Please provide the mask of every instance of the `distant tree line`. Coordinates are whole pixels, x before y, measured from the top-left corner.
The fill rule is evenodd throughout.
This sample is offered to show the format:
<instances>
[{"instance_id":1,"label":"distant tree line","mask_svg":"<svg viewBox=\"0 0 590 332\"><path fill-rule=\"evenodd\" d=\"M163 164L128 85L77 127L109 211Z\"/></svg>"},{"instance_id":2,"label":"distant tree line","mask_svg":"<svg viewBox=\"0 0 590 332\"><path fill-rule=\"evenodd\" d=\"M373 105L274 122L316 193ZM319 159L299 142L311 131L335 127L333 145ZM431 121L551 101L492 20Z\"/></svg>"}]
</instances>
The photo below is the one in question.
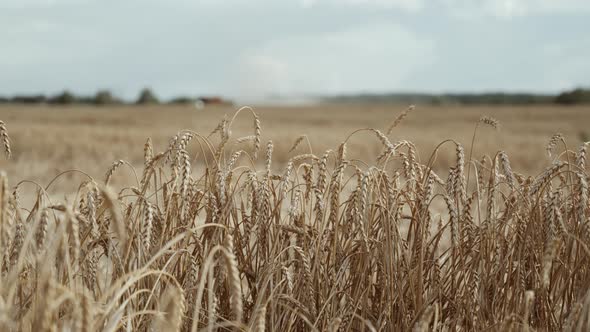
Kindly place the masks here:
<instances>
[{"instance_id":1,"label":"distant tree line","mask_svg":"<svg viewBox=\"0 0 590 332\"><path fill-rule=\"evenodd\" d=\"M569 105L590 103L590 89L584 89L580 88L571 91L567 91L556 95L546 94L510 93L475 93L453 94L434 94L412 93L370 94L347 95L324 98L324 100L331 102L356 102L360 103L367 102L393 103L414 104L449 105L455 104L462 105L475 105L479 104L500 105L523 105L546 104L560 104Z\"/></svg>"},{"instance_id":2,"label":"distant tree line","mask_svg":"<svg viewBox=\"0 0 590 332\"><path fill-rule=\"evenodd\" d=\"M480 93L444 94L402 93L345 95L322 98L324 101L335 102L361 103L367 102L415 104L450 105L454 104L465 105L487 104L494 105L515 105L556 104L571 105L580 104L590 104L590 89L579 88L570 91L566 91L556 95L544 94L510 93ZM61 105L78 104L101 105L135 104L144 105L165 103L170 104L192 104L196 103L211 104L226 104L230 102L219 97L195 97L181 96L162 102L151 89L145 88L139 94L135 101L129 102L115 96L109 90L100 90L93 96L78 96L66 90L58 94L49 96L41 95L18 95L10 97L0 97L0 103L39 104L52 104Z\"/></svg>"},{"instance_id":3,"label":"distant tree line","mask_svg":"<svg viewBox=\"0 0 590 332\"><path fill-rule=\"evenodd\" d=\"M585 104L590 103L590 89L585 89L579 88L574 90L561 93L555 99L556 103L563 104Z\"/></svg>"},{"instance_id":4,"label":"distant tree line","mask_svg":"<svg viewBox=\"0 0 590 332\"><path fill-rule=\"evenodd\" d=\"M84 96L76 95L67 90L57 94L48 96L40 94L38 95L17 95L10 97L4 97L0 96L0 104L5 103L28 104L44 104L67 105L76 104L99 105L115 105L132 104L145 105L166 103L167 104L193 104L200 101L207 104L222 104L230 102L219 97L190 97L184 96L178 97L165 101L161 101L152 90L148 88L143 88L134 102L129 102L115 96L108 90L101 90L92 96Z\"/></svg>"}]
</instances>

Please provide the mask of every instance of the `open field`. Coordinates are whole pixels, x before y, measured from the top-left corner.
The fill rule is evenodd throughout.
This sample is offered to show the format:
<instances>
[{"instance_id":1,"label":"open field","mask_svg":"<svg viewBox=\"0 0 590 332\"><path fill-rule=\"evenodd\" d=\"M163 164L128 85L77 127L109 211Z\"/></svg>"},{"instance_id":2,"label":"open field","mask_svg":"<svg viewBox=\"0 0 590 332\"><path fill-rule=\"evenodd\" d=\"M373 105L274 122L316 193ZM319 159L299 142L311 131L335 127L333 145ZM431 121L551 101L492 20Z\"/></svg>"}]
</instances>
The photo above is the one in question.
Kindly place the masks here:
<instances>
[{"instance_id":1,"label":"open field","mask_svg":"<svg viewBox=\"0 0 590 332\"><path fill-rule=\"evenodd\" d=\"M7 124L12 140L14 156L10 163L0 159L0 168L6 170L12 179L28 179L45 183L49 177L67 169L80 169L102 180L106 169L114 162L121 159L139 167L143 163L142 147L149 136L157 149L163 149L180 129L190 129L205 136L214 129L225 114L234 114L234 107L217 107L198 111L189 106L96 107L0 106L0 118ZM428 159L437 144L446 139L454 139L469 148L476 121L484 114L500 120L501 131L481 130L476 141L474 155L491 154L503 149L509 154L515 170L528 173L538 172L551 161L544 150L549 138L557 132L562 133L571 148L575 148L584 140L590 140L590 106L568 107L545 106L525 107L460 107L419 107L392 133L391 140L408 140L415 143L422 159ZM359 128L368 127L384 130L405 107L397 105L322 105L306 107L255 107L255 111L261 115L264 139L272 139L275 145L275 163L282 165L295 153L309 152L305 143L294 153L287 153L297 137L303 134L307 135L315 153L320 154L327 149L335 149L346 135ZM351 157L369 161L380 153L380 143L368 134L360 134L350 142ZM251 135L252 121L237 119L232 129L234 138ZM434 167L447 167L455 160L451 153L441 153ZM56 184L56 189L70 191L77 186L78 178L68 185L67 176ZM119 176L130 175L125 171ZM200 162L198 157L192 162Z\"/></svg>"},{"instance_id":2,"label":"open field","mask_svg":"<svg viewBox=\"0 0 590 332\"><path fill-rule=\"evenodd\" d=\"M1 158L0 171L0 331L408 331L587 331L590 327L590 213L586 145L590 108L501 107L452 108L418 107L396 126L404 107L324 105L304 108L270 108L242 109L234 120L234 110L215 108L198 111L185 107L62 108L13 106L0 108L0 118L7 126L9 138L0 125L2 144L10 143L14 159ZM84 170L64 173L45 190L56 174L69 169ZM471 141L475 127L478 132L471 161ZM19 181L27 177L41 184ZM310 139L297 140L302 133Z\"/></svg>"}]
</instances>

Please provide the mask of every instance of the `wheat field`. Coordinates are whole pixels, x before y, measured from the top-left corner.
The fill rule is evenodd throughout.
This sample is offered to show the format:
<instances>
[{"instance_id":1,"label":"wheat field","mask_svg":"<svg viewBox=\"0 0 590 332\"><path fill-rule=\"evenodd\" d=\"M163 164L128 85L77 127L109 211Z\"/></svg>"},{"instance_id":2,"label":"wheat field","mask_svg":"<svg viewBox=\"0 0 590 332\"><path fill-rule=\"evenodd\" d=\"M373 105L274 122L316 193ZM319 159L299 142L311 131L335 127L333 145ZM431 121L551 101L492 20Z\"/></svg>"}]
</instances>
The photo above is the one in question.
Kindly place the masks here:
<instances>
[{"instance_id":1,"label":"wheat field","mask_svg":"<svg viewBox=\"0 0 590 332\"><path fill-rule=\"evenodd\" d=\"M303 108L207 109L200 113L184 107L157 106L145 108L124 107L114 110L78 107L58 110L45 107L8 106L0 109L0 138L5 151L0 178L0 326L3 331L478 331L584 331L590 329L590 238L586 130L589 109L544 107L410 108L390 105L350 106L325 105Z\"/></svg>"},{"instance_id":2,"label":"wheat field","mask_svg":"<svg viewBox=\"0 0 590 332\"><path fill-rule=\"evenodd\" d=\"M0 109L0 119L9 125L15 156L8 162L0 159L0 166L14 179L27 179L46 184L49 178L69 169L80 169L94 177L102 177L106 169L114 162L121 159L137 167L141 167L143 160L141 147L149 136L157 149L165 149L172 135L183 128L208 135L224 116L231 116L236 109L232 106L207 108L200 112L189 106L154 105L150 106L106 106L102 107L82 106L36 106L2 105ZM481 116L492 116L503 124L499 131L481 130L474 147L476 154L491 154L503 149L510 155L513 166L527 173L536 174L551 163L545 151L545 145L551 136L560 131L570 146L578 146L581 142L590 140L590 106L567 107L547 106L524 107L520 106L447 106L441 107L419 105L392 134L391 140L409 140L415 144L421 159L428 158L438 143L446 139L453 139L466 145L470 145L474 125ZM255 107L263 121L265 138L274 141L274 164L283 167L294 154L310 151L317 153L336 147L347 134L359 128L375 128L383 130L406 106L370 104L336 104L302 107ZM368 161L380 153L380 144L362 134L348 143L351 157ZM52 185L53 191L62 194L74 192L82 178L68 173ZM452 153L448 149L438 155L434 167L441 170L450 167L454 161ZM251 135L248 121L237 121L232 128L235 138ZM300 135L306 135L310 141L289 154L291 146ZM116 173L114 181L132 179L125 184L131 184L133 179L129 172ZM188 146L192 157L197 150L194 146ZM193 163L200 163L202 158L193 158Z\"/></svg>"}]
</instances>

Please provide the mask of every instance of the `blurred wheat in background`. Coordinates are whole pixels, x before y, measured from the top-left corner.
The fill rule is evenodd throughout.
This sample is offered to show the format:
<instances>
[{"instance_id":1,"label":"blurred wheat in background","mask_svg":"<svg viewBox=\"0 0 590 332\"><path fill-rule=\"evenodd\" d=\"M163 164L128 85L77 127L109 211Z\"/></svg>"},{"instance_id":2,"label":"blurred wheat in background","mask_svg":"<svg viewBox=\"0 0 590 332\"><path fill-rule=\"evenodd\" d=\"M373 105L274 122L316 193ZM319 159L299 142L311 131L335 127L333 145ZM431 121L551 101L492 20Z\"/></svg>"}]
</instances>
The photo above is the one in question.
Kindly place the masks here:
<instances>
[{"instance_id":1,"label":"blurred wheat in background","mask_svg":"<svg viewBox=\"0 0 590 332\"><path fill-rule=\"evenodd\" d=\"M370 331L559 330L582 331L590 329L590 233L586 143L570 149L562 135L555 135L539 153L548 154L549 162L536 172L512 162L519 154L496 151L482 155L476 146L485 131L496 130L500 123L490 116L475 120L466 128L468 145L449 139L420 154L413 142L396 138L405 117L419 116L403 111L390 125L351 131L330 148L314 149L308 136L294 135L284 143L267 139L262 120L251 108L243 108L221 121L213 131L183 130L175 134L164 149L157 149L150 138L134 147L133 155L145 152L139 162L115 161L101 179L73 169L41 182L20 181L2 172L0 182L0 324L3 331L214 331ZM0 123L0 133L7 157L19 153L13 146L24 147L15 137L21 138L8 121ZM73 173L81 180L67 196L52 194L54 182ZM377 153L357 156L373 140ZM128 173L127 181L112 181L120 173ZM277 163L277 145L283 149ZM362 135L362 146L353 144ZM29 205L20 197L29 195Z\"/></svg>"}]
</instances>

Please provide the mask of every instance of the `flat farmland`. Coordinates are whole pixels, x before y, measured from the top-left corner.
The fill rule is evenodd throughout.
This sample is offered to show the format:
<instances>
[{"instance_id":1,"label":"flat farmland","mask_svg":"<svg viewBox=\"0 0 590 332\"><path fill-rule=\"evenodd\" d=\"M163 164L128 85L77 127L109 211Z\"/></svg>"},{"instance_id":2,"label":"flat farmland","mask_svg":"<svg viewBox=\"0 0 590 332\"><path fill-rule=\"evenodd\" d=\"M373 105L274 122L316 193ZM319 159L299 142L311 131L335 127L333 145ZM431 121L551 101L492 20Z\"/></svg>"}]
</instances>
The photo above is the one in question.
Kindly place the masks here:
<instances>
[{"instance_id":1,"label":"flat farmland","mask_svg":"<svg viewBox=\"0 0 590 332\"><path fill-rule=\"evenodd\" d=\"M231 117L238 107L213 107L197 110L190 106L134 106L102 107L74 106L64 107L15 105L0 107L0 117L7 125L13 147L13 160L0 160L0 167L8 173L11 179L29 179L43 183L60 172L71 169L82 170L101 180L110 165L117 160L124 160L139 167L143 164L143 146L149 136L152 140L156 151L164 150L173 136L180 130L189 129L207 137L225 116ZM413 142L418 149L419 157L425 162L438 144L449 138L459 142L469 151L475 126L480 116L491 116L500 122L499 130L483 127L478 130L473 153L475 159L486 153L492 155L501 150L506 151L515 170L523 173L534 174L550 163L545 147L553 134L562 133L570 149L575 150L582 141L590 140L590 107L522 106L422 106L418 105L391 134L391 141L406 140ZM328 104L300 107L252 106L261 119L263 144L270 139L274 144L274 163L279 167L296 154L309 153L310 149L306 139L293 153L288 151L299 136L307 135L314 154L320 155L327 149L335 149L351 133L357 129L369 127L385 131L395 118L406 108L402 105L353 105ZM374 135L365 132L354 135L349 141L348 152L351 158L370 161L380 154L382 147ZM234 120L231 130L232 139L254 135L252 119L244 112ZM454 153L438 153L434 168L445 168L454 162ZM70 175L63 178L56 186L64 188ZM198 163L200 158L195 154L192 161Z\"/></svg>"},{"instance_id":2,"label":"flat farmland","mask_svg":"<svg viewBox=\"0 0 590 332\"><path fill-rule=\"evenodd\" d=\"M253 107L257 115L233 107L145 106L94 107L2 106L0 110L2 144L13 158L0 160L0 300L1 331L105 330L170 331L230 330L241 331L443 331L466 330L535 331L588 330L590 270L590 205L586 161L590 107L429 107L419 105L409 113L403 105L321 105L302 107Z\"/></svg>"}]
</instances>

